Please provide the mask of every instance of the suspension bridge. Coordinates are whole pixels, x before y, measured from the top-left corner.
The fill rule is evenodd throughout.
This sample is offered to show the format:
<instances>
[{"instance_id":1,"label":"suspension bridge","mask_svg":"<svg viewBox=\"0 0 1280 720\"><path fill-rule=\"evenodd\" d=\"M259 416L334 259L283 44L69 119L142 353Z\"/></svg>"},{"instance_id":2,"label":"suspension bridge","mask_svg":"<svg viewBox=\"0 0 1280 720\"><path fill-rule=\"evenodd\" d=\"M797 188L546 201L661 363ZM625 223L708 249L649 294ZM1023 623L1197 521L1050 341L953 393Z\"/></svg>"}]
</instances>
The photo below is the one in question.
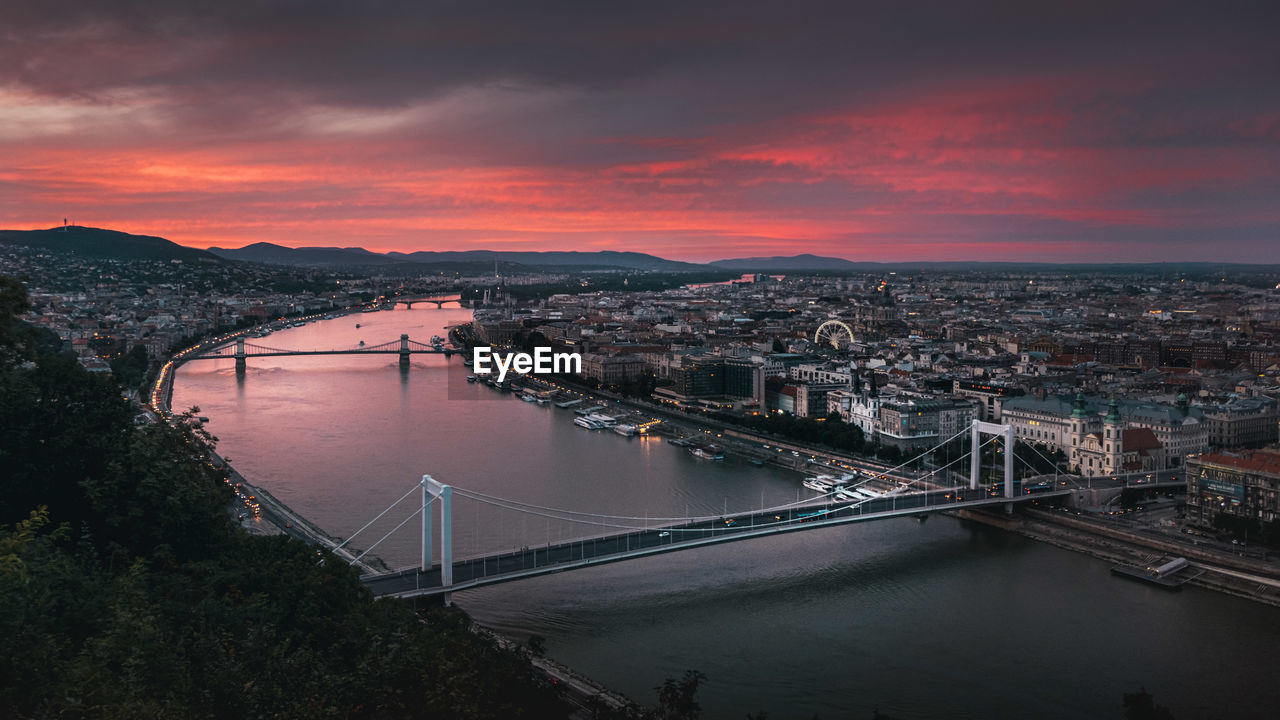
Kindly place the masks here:
<instances>
[{"instance_id":1,"label":"suspension bridge","mask_svg":"<svg viewBox=\"0 0 1280 720\"><path fill-rule=\"evenodd\" d=\"M401 367L409 367L411 355L420 354L431 354L449 356L463 352L440 343L429 344L411 340L407 334L401 334L400 339L374 345L363 345L337 349L282 349L250 343L243 337L237 338L234 344L226 344L182 357L183 362L199 360L235 358L237 373L243 373L247 367L247 358L256 357L311 356L324 355L399 355Z\"/></svg>"},{"instance_id":2,"label":"suspension bridge","mask_svg":"<svg viewBox=\"0 0 1280 720\"><path fill-rule=\"evenodd\" d=\"M363 576L362 580L376 595L406 599L442 595L447 605L453 592L575 569L711 545L833 526L898 517L922 517L941 511L1001 506L1009 513L1015 503L1068 495L1076 489L1075 482L1055 475L1019 481L1014 479L1013 426L974 421L973 425L918 456L922 457L967 433L971 433L970 450L948 464L915 478L901 481L893 474L919 458L913 458L884 473L857 477L814 498L732 514L660 518L611 515L539 506L444 484L426 475L390 506L336 547L337 551L414 494L420 498L417 509L350 562L354 564L419 515L422 553L417 567ZM597 534L565 540L552 541L460 559L456 557L453 542L453 504L456 496L525 515L592 527ZM980 479L982 447L1003 440L1003 479L1000 484L982 485ZM956 482L949 467L969 458L969 476L966 482ZM886 491L873 491L874 483L890 477L898 484ZM439 517L439 561L434 549L437 508Z\"/></svg>"}]
</instances>

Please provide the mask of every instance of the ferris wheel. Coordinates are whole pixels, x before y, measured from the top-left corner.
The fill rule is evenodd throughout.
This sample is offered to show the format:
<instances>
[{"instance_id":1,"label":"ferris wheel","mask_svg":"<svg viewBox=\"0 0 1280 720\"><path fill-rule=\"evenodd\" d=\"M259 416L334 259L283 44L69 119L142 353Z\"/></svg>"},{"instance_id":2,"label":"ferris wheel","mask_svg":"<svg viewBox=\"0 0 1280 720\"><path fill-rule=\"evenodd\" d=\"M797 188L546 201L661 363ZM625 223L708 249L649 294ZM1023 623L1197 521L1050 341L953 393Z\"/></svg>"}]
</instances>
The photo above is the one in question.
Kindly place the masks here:
<instances>
[{"instance_id":1,"label":"ferris wheel","mask_svg":"<svg viewBox=\"0 0 1280 720\"><path fill-rule=\"evenodd\" d=\"M838 350L848 348L854 341L853 332L849 326L840 320L830 320L823 323L817 330L814 337L815 344L821 346L829 346Z\"/></svg>"}]
</instances>

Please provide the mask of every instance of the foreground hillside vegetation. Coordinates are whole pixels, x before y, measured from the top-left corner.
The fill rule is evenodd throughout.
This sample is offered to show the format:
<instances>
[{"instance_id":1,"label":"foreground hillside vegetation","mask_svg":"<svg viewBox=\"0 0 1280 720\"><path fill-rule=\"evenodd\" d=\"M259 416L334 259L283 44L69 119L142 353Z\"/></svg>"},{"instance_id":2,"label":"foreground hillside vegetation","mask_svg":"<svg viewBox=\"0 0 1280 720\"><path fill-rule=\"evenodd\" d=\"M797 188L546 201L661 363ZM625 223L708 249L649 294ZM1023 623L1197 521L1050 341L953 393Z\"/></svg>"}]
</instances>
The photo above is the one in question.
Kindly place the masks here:
<instances>
[{"instance_id":1,"label":"foreground hillside vegetation","mask_svg":"<svg viewBox=\"0 0 1280 720\"><path fill-rule=\"evenodd\" d=\"M236 530L228 509L230 493L222 470L207 462L207 438L197 426L134 425L133 412L111 377L85 372L71 356L58 352L58 342L16 319L28 305L22 284L0 276L0 705L6 718L155 718L564 717L565 707L554 688L531 667L527 653L502 648L486 636L473 633L465 614L440 608L419 612L398 601L375 601L348 566L284 536L250 536Z\"/></svg>"}]
</instances>

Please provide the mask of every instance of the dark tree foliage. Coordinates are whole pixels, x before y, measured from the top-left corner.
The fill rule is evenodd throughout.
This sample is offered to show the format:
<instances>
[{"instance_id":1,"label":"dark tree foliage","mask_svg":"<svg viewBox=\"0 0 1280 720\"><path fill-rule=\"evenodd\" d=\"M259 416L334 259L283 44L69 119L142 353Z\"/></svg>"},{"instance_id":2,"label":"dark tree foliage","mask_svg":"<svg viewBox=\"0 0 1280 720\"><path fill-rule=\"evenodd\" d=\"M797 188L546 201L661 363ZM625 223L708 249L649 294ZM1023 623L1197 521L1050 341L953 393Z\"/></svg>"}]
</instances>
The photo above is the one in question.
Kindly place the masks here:
<instances>
[{"instance_id":1,"label":"dark tree foliage","mask_svg":"<svg viewBox=\"0 0 1280 720\"><path fill-rule=\"evenodd\" d=\"M1153 695L1142 688L1136 693L1124 693L1123 698L1123 705L1125 712L1125 717L1129 720L1173 720L1172 712L1166 707L1155 703Z\"/></svg>"},{"instance_id":2,"label":"dark tree foliage","mask_svg":"<svg viewBox=\"0 0 1280 720\"><path fill-rule=\"evenodd\" d=\"M680 680L669 678L660 686L654 689L658 692L658 704L656 708L644 708L634 705L627 705L620 708L611 707L605 704L597 697L589 699L588 708L594 720L696 720L701 717L701 707L696 698L698 688L707 678L702 672L688 669Z\"/></svg>"},{"instance_id":3,"label":"dark tree foliage","mask_svg":"<svg viewBox=\"0 0 1280 720\"><path fill-rule=\"evenodd\" d=\"M834 449L857 453L862 451L865 443L862 430L856 425L843 422L838 414L832 414L822 419L797 417L789 415L750 415L744 416L727 413L712 413L711 418L725 422L741 425L756 431L769 433L802 442L823 444Z\"/></svg>"},{"instance_id":4,"label":"dark tree foliage","mask_svg":"<svg viewBox=\"0 0 1280 720\"><path fill-rule=\"evenodd\" d=\"M1226 532L1244 543L1259 542L1272 547L1280 547L1280 521L1265 522L1260 519L1223 513L1218 513L1214 518L1213 524L1215 528Z\"/></svg>"},{"instance_id":5,"label":"dark tree foliage","mask_svg":"<svg viewBox=\"0 0 1280 720\"><path fill-rule=\"evenodd\" d=\"M689 669L679 681L668 679L657 689L659 698L658 717L664 720L696 720L701 714L701 708L695 697L699 686L707 678L703 673Z\"/></svg>"},{"instance_id":6,"label":"dark tree foliage","mask_svg":"<svg viewBox=\"0 0 1280 720\"><path fill-rule=\"evenodd\" d=\"M121 385L126 388L135 389L141 385L149 367L150 362L145 345L136 344L129 351L112 360L110 366L113 374Z\"/></svg>"},{"instance_id":7,"label":"dark tree foliage","mask_svg":"<svg viewBox=\"0 0 1280 720\"><path fill-rule=\"evenodd\" d=\"M209 461L210 438L194 420L135 429L132 411L110 379L84 371L73 358L44 350L13 317L26 305L21 285L0 278L0 575L0 715L6 718L537 718L566 716L559 694L530 665L528 651L504 649L487 636L472 632L467 616L441 607L418 614L402 601L376 601L347 564L284 536L251 536L234 529L224 471Z\"/></svg>"},{"instance_id":8,"label":"dark tree foliage","mask_svg":"<svg viewBox=\"0 0 1280 720\"><path fill-rule=\"evenodd\" d=\"M877 445L874 450L874 454L876 458L890 464L896 465L903 460L903 453L901 449L896 446L890 445Z\"/></svg>"}]
</instances>

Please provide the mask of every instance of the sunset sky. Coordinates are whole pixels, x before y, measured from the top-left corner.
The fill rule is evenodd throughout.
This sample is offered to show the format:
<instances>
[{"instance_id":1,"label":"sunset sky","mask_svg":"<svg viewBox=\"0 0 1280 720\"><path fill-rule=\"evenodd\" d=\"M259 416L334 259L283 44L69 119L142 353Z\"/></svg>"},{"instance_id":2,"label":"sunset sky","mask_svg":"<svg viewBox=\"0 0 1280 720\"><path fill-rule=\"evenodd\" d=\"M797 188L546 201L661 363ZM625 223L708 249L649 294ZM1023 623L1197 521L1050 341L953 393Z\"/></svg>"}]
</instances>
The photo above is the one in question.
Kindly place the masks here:
<instances>
[{"instance_id":1,"label":"sunset sky","mask_svg":"<svg viewBox=\"0 0 1280 720\"><path fill-rule=\"evenodd\" d=\"M554 2L223 2L7 0L0 6L0 228L51 228L62 221L161 236L190 246L250 244L362 246L374 250L635 250L688 261L807 252L859 260L1280 261L1280 14L1276 4L1064 2Z\"/></svg>"}]
</instances>

